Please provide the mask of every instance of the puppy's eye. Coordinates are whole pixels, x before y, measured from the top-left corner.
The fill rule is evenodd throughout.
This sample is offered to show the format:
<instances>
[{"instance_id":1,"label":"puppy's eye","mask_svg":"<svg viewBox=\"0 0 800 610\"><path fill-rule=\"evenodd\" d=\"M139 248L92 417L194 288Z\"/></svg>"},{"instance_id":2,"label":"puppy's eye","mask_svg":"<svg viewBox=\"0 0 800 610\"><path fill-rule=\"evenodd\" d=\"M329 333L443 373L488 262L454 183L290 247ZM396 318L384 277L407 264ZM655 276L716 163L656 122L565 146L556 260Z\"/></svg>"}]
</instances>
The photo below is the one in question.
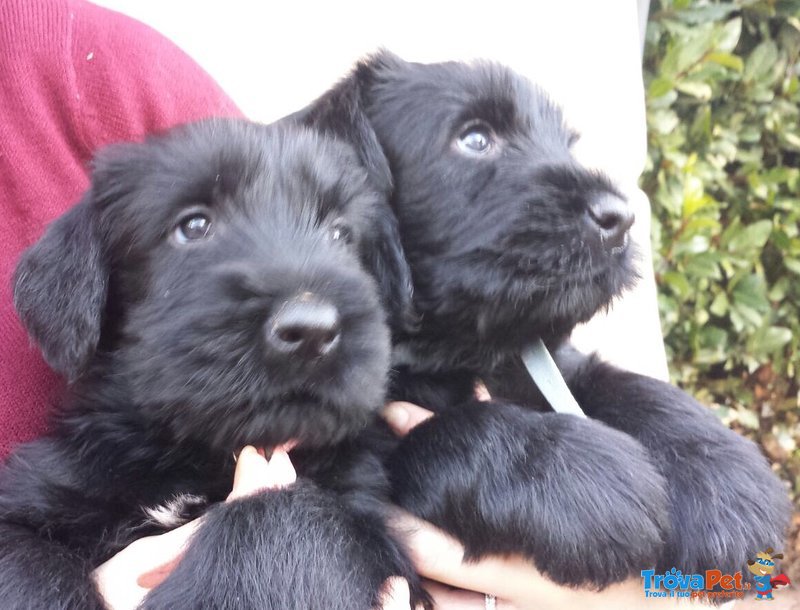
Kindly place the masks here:
<instances>
[{"instance_id":1,"label":"puppy's eye","mask_svg":"<svg viewBox=\"0 0 800 610\"><path fill-rule=\"evenodd\" d=\"M488 126L481 124L468 126L458 138L457 143L459 150L464 153L471 155L483 155L490 151L493 144L493 140L491 130Z\"/></svg>"},{"instance_id":2,"label":"puppy's eye","mask_svg":"<svg viewBox=\"0 0 800 610\"><path fill-rule=\"evenodd\" d=\"M341 221L337 221L329 228L329 236L331 240L349 244L353 242L353 234L351 229Z\"/></svg>"},{"instance_id":3,"label":"puppy's eye","mask_svg":"<svg viewBox=\"0 0 800 610\"><path fill-rule=\"evenodd\" d=\"M182 218L175 229L174 234L176 241L183 244L208 239L212 234L212 223L210 218L206 213L194 212Z\"/></svg>"}]
</instances>

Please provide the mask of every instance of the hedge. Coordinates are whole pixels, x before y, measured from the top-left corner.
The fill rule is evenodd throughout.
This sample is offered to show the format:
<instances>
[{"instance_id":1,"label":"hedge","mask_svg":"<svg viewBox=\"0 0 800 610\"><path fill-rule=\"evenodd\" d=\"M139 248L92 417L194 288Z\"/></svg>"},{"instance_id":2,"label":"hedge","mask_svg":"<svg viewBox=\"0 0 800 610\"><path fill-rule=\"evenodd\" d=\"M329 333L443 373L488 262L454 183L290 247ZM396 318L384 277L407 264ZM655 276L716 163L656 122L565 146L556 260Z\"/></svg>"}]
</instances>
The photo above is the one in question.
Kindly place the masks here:
<instances>
[{"instance_id":1,"label":"hedge","mask_svg":"<svg viewBox=\"0 0 800 610\"><path fill-rule=\"evenodd\" d=\"M673 380L710 406L726 423L759 441L796 500L800 494L800 431L798 379L800 351L800 0L742 0L720 3L697 0L653 0L644 53L649 159L641 184L653 203L653 239L661 318ZM747 464L731 464L732 474ZM789 547L797 545L796 532Z\"/></svg>"}]
</instances>

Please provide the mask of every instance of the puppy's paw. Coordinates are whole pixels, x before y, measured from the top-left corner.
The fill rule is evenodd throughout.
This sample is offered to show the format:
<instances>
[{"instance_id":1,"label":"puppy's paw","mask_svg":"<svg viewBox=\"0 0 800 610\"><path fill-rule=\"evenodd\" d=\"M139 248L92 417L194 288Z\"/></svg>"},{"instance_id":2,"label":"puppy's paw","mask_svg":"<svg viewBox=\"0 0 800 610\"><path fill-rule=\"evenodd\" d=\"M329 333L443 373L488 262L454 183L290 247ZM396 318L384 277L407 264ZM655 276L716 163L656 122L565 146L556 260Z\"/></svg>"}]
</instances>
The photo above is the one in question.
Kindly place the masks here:
<instances>
[{"instance_id":1,"label":"puppy's paw","mask_svg":"<svg viewBox=\"0 0 800 610\"><path fill-rule=\"evenodd\" d=\"M586 359L571 387L577 399L592 417L635 437L645 448L652 461L667 482L671 528L657 566L661 572L675 568L685 573L701 573L708 569L719 569L728 574L747 570L747 561L768 547L782 550L791 513L787 490L774 473L756 445L724 426L714 414L678 388L657 380L618 369L595 359Z\"/></svg>"},{"instance_id":2,"label":"puppy's paw","mask_svg":"<svg viewBox=\"0 0 800 610\"><path fill-rule=\"evenodd\" d=\"M640 445L630 437L597 422L568 415L535 413L507 403L470 403L446 411L414 429L394 453L389 464L395 500L406 509L452 534L464 544L468 560L491 554L520 554L531 560L538 570L559 584L605 587L655 565L668 529L667 500L664 482Z\"/></svg>"},{"instance_id":3,"label":"puppy's paw","mask_svg":"<svg viewBox=\"0 0 800 610\"><path fill-rule=\"evenodd\" d=\"M694 432L693 442L675 439L672 448L660 443L651 449L651 454L664 456L661 466L664 476L669 482L670 510L673 527L658 566L663 571L676 567L687 573L701 573L708 569L719 569L728 574L747 570L747 561L756 559L756 553L770 547L782 550L791 514L791 505L786 489L774 474L758 448L750 441L712 422L712 426ZM669 459L680 454L681 460Z\"/></svg>"},{"instance_id":4,"label":"puppy's paw","mask_svg":"<svg viewBox=\"0 0 800 610\"><path fill-rule=\"evenodd\" d=\"M349 512L335 495L321 490L307 481L299 481L291 486L219 505L207 512L205 522L192 540L184 557L167 579L147 596L142 605L144 609L213 608L283 610L371 610L380 598L383 584L389 576L399 575L409 579L412 591L421 591L418 581L398 547L388 537L381 521L368 515L356 516Z\"/></svg>"}]
</instances>

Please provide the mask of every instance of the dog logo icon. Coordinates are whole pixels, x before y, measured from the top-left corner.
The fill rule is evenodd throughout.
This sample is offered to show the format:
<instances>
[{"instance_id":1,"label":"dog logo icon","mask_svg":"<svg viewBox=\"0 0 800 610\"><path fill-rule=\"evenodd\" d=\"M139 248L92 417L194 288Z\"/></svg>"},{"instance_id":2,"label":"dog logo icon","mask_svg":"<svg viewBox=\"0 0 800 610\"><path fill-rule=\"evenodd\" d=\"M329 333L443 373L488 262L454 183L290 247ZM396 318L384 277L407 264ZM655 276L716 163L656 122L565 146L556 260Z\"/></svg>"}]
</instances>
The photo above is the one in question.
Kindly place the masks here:
<instances>
[{"instance_id":1,"label":"dog logo icon","mask_svg":"<svg viewBox=\"0 0 800 610\"><path fill-rule=\"evenodd\" d=\"M773 575L776 565L775 560L784 558L782 553L774 554L771 547L765 550L767 551L757 553L755 560L748 560L749 571L754 575L755 587L757 594L756 600L774 600L772 593L773 588L777 589L782 586L789 586L791 583L790 579L784 574Z\"/></svg>"}]
</instances>

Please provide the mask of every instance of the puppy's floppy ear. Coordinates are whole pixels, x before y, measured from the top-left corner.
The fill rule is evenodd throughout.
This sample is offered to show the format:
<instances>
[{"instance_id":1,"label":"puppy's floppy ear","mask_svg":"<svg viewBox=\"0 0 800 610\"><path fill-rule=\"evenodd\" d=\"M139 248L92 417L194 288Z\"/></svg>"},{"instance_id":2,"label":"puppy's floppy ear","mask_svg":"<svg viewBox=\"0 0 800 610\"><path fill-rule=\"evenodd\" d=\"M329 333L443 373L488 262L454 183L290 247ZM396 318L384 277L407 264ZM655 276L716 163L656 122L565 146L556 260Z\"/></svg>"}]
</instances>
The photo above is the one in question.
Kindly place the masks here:
<instances>
[{"instance_id":1,"label":"puppy's floppy ear","mask_svg":"<svg viewBox=\"0 0 800 610\"><path fill-rule=\"evenodd\" d=\"M372 233L362 241L362 258L377 281L394 331L412 331L419 320L413 305L413 285L411 272L402 247L397 219L390 205L393 186L390 165L367 113L371 88L379 77L378 74L400 68L406 62L387 51L382 51L358 63L350 74L309 106L286 118L348 143L353 147L373 186L382 196L374 212Z\"/></svg>"},{"instance_id":2,"label":"puppy's floppy ear","mask_svg":"<svg viewBox=\"0 0 800 610\"><path fill-rule=\"evenodd\" d=\"M349 143L354 147L362 163L368 172L375 187L388 196L391 192L393 186L390 167L379 140L370 121L367 111L371 88L379 72L393 65L401 65L403 61L387 51L382 51L359 62L349 75L307 107L291 115L287 119L315 129Z\"/></svg>"},{"instance_id":3,"label":"puppy's floppy ear","mask_svg":"<svg viewBox=\"0 0 800 610\"><path fill-rule=\"evenodd\" d=\"M78 377L97 348L100 336L102 316L105 308L108 274L102 246L98 234L90 190L81 202L51 224L42 238L23 253L14 275L14 303L19 316L29 333L39 345L48 364L71 381Z\"/></svg>"},{"instance_id":4,"label":"puppy's floppy ear","mask_svg":"<svg viewBox=\"0 0 800 610\"><path fill-rule=\"evenodd\" d=\"M400 238L398 222L388 203L383 203L376 207L370 234L362 238L362 259L378 285L382 300L389 317L389 322L393 332L414 333L419 323L419 318L413 303L413 282L410 268L406 259Z\"/></svg>"}]
</instances>

